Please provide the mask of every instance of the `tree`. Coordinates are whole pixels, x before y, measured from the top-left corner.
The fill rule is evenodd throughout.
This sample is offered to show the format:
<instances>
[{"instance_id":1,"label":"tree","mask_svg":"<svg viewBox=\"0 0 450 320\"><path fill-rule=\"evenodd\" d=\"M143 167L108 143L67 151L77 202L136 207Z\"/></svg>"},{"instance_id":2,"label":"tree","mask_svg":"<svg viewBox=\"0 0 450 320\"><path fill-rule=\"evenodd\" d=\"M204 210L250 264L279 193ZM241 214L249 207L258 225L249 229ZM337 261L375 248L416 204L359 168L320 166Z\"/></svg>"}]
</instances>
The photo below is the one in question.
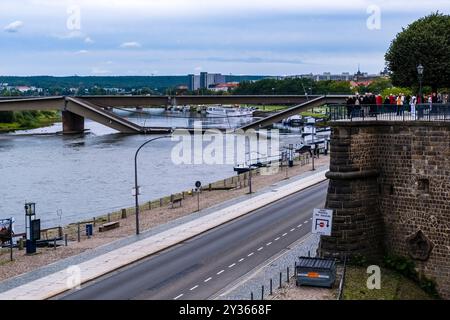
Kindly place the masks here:
<instances>
[{"instance_id":1,"label":"tree","mask_svg":"<svg viewBox=\"0 0 450 320\"><path fill-rule=\"evenodd\" d=\"M417 65L422 64L425 68L423 79L423 84L431 86L435 92L438 88L450 87L450 15L445 15L437 12L413 22L408 27L398 34L391 44L385 56L387 66L391 73L391 77L394 85L399 86L416 87L418 83Z\"/></svg>"}]
</instances>

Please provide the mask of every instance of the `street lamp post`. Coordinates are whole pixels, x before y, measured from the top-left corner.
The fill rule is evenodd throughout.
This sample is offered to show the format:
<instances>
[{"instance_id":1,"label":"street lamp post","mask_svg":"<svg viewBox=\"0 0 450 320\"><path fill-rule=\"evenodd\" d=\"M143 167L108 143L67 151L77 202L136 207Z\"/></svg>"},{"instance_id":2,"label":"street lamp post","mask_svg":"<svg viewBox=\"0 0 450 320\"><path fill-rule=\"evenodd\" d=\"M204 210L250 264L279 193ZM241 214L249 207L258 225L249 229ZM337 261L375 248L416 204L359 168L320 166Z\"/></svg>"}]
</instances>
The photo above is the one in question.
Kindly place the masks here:
<instances>
[{"instance_id":1,"label":"street lamp post","mask_svg":"<svg viewBox=\"0 0 450 320\"><path fill-rule=\"evenodd\" d=\"M424 66L421 64L420 63L417 67L417 71L419 80L419 96L421 100L421 103L423 103L422 98L422 84L423 80Z\"/></svg>"},{"instance_id":2,"label":"street lamp post","mask_svg":"<svg viewBox=\"0 0 450 320\"><path fill-rule=\"evenodd\" d=\"M315 138L315 123L312 127L312 145L314 148L312 154L312 171L315 171L315 155L316 151Z\"/></svg>"},{"instance_id":3,"label":"street lamp post","mask_svg":"<svg viewBox=\"0 0 450 320\"><path fill-rule=\"evenodd\" d=\"M136 152L134 161L135 167L135 188L134 192L135 200L135 205L136 225L136 235L139 235L140 232L139 227L139 210L140 212L139 206L139 202L138 195L139 197L138 176L138 172L137 163L138 155L141 149L146 145L153 141L165 138L167 138L171 137L170 135L166 135L166 136L157 137L147 141L140 146Z\"/></svg>"}]
</instances>

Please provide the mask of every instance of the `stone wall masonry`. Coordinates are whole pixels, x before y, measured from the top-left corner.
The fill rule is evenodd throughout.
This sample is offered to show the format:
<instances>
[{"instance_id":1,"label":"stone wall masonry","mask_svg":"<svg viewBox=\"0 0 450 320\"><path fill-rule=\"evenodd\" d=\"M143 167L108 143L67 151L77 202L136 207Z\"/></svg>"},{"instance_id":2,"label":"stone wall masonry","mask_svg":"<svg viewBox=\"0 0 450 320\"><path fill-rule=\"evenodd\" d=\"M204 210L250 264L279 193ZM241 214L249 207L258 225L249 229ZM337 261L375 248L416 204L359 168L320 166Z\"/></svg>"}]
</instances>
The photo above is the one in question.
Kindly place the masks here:
<instances>
[{"instance_id":1,"label":"stone wall masonry","mask_svg":"<svg viewBox=\"0 0 450 320\"><path fill-rule=\"evenodd\" d=\"M335 122L332 126L330 171L327 175L330 181L327 199L327 207L335 210L332 237L321 237L320 253L325 256L342 257L346 254L360 254L370 257L378 257L387 253L391 253L409 257L415 260L420 272L437 282L439 292L443 298L450 298L450 123L442 122L381 122L364 122Z\"/></svg>"}]
</instances>

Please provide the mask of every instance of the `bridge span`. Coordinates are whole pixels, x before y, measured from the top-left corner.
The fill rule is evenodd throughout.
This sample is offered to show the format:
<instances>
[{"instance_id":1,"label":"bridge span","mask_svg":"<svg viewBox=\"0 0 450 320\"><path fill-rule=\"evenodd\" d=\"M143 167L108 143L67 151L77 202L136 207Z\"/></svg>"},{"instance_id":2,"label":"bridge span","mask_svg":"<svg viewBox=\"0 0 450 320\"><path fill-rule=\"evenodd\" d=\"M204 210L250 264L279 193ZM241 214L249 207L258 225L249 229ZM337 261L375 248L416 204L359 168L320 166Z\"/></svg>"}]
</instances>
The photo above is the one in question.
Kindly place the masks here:
<instances>
[{"instance_id":1,"label":"bridge span","mask_svg":"<svg viewBox=\"0 0 450 320\"><path fill-rule=\"evenodd\" d=\"M144 127L136 124L110 111L113 107L146 107L167 105L212 104L297 104L292 107L242 127L243 130L263 128L303 111L329 103L344 103L346 96L307 96L282 95L278 96L152 96L87 96L79 97L61 96L47 97L0 99L0 111L52 110L62 110L63 133L68 134L84 132L84 119L87 118L125 134L162 134L169 133L173 128L153 127Z\"/></svg>"}]
</instances>

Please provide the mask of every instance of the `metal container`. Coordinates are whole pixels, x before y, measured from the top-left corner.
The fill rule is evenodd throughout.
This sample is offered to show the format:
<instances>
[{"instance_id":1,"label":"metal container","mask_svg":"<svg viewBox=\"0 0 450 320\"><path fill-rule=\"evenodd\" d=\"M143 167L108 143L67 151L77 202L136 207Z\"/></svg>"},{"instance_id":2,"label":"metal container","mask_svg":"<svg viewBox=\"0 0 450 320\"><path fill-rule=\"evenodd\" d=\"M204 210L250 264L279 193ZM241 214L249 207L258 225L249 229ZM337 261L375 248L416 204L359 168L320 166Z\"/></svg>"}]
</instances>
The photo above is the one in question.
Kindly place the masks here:
<instances>
[{"instance_id":1,"label":"metal container","mask_svg":"<svg viewBox=\"0 0 450 320\"><path fill-rule=\"evenodd\" d=\"M299 261L296 268L296 282L297 286L311 286L332 288L335 282L336 278L336 261L333 259L326 259L306 257L299 257Z\"/></svg>"}]
</instances>

